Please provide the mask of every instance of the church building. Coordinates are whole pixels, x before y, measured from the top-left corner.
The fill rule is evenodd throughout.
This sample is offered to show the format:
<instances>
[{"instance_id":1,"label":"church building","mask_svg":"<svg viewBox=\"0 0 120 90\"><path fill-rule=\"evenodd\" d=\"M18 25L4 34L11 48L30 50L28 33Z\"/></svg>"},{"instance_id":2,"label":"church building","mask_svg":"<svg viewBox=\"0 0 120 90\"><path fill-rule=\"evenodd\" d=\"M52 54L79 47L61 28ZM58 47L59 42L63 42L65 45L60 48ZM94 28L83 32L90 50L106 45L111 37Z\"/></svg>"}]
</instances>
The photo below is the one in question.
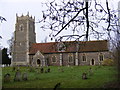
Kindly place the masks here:
<instances>
[{"instance_id":1,"label":"church building","mask_svg":"<svg viewBox=\"0 0 120 90\"><path fill-rule=\"evenodd\" d=\"M35 23L35 16L34 19L31 15L31 18L28 13L26 16L20 16L20 17L16 15L16 20L14 36L14 44L12 50L12 65L23 65L42 66L68 66L68 65L72 66L77 65L75 66L86 65L100 65L104 59L106 59L110 57L109 50L109 44L108 40L104 40L88 41L72 41L54 42L40 43L36 43Z\"/></svg>"}]
</instances>

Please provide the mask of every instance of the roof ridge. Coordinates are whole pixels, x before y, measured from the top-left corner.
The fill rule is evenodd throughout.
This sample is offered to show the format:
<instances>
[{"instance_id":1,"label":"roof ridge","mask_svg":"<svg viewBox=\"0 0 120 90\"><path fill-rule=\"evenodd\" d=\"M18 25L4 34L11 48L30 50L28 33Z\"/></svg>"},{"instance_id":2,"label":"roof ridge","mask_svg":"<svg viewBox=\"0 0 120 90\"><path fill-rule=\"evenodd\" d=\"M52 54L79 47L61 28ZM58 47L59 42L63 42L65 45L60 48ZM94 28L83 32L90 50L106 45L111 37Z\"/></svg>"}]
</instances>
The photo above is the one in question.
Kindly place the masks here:
<instances>
[{"instance_id":1,"label":"roof ridge","mask_svg":"<svg viewBox=\"0 0 120 90\"><path fill-rule=\"evenodd\" d=\"M107 44L109 43L105 42L109 40L95 40L97 41L93 40L95 41L87 41L87 44L86 42L85 44L86 41L78 41L81 42L81 45L79 49L80 52L84 52L91 51L91 52L96 51L101 51L108 50L108 45ZM57 44L56 46L57 42L48 42L46 43L33 43L30 49L30 53L36 53L37 50L39 50L43 53L51 53L60 52L58 51L57 50ZM67 47L65 51L66 52L76 52L76 47L77 49L76 43L73 43L76 41L63 41L66 42L66 47ZM70 47L68 47L67 43L71 44L70 45Z\"/></svg>"},{"instance_id":2,"label":"roof ridge","mask_svg":"<svg viewBox=\"0 0 120 90\"><path fill-rule=\"evenodd\" d=\"M81 42L94 42L105 41L109 41L107 39L105 40L97 40L85 41L78 41ZM35 44L47 44L54 43L58 43L56 42L45 42L43 43L32 43ZM78 42L76 41L61 41L64 42Z\"/></svg>"}]
</instances>

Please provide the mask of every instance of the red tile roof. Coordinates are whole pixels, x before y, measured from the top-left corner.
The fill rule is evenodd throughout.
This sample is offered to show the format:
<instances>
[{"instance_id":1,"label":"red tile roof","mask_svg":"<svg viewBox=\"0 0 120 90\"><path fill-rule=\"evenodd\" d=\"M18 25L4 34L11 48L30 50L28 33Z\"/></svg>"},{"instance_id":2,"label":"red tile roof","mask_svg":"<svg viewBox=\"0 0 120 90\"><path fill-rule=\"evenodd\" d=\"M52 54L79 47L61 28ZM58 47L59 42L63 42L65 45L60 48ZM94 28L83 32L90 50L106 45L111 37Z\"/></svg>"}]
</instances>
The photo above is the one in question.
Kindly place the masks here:
<instances>
[{"instance_id":1,"label":"red tile roof","mask_svg":"<svg viewBox=\"0 0 120 90\"><path fill-rule=\"evenodd\" d=\"M106 40L100 40L96 41L79 41L79 50L77 51L82 52L88 52L103 51L108 51L108 41ZM28 54L35 54L38 50L42 53L57 53L61 51L58 51L57 46L57 44L60 42L50 42L48 43L33 43L30 49L30 53ZM62 42L65 44L66 48L66 50L62 52L76 52L77 50L77 48L78 42L74 41L65 41L67 42Z\"/></svg>"}]
</instances>

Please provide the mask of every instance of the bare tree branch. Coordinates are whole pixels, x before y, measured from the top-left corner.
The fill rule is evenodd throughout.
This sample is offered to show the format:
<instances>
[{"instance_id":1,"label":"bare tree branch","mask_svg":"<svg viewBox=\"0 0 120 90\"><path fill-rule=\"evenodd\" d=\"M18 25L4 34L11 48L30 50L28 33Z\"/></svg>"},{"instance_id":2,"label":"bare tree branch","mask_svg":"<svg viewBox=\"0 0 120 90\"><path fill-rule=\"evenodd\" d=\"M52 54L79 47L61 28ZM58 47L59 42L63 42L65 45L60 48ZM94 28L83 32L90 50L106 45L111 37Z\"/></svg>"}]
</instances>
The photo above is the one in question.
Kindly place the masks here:
<instances>
[{"instance_id":1,"label":"bare tree branch","mask_svg":"<svg viewBox=\"0 0 120 90\"><path fill-rule=\"evenodd\" d=\"M2 21L7 21L4 17L0 16L0 20L2 24Z\"/></svg>"},{"instance_id":2,"label":"bare tree branch","mask_svg":"<svg viewBox=\"0 0 120 90\"><path fill-rule=\"evenodd\" d=\"M106 0L106 5L108 13L108 25L107 29L109 32L110 24L111 16L109 7L108 2L108 0Z\"/></svg>"},{"instance_id":3,"label":"bare tree branch","mask_svg":"<svg viewBox=\"0 0 120 90\"><path fill-rule=\"evenodd\" d=\"M82 8L84 9L80 9L76 15L64 26L63 27L59 32L58 30L58 33L54 36L56 36L67 26L79 15L79 13L85 9L87 8Z\"/></svg>"},{"instance_id":4,"label":"bare tree branch","mask_svg":"<svg viewBox=\"0 0 120 90\"><path fill-rule=\"evenodd\" d=\"M108 0L104 1L106 4L106 6L104 6L96 0L88 0L88 2L87 2L84 0L78 1L80 0L64 0L58 3L54 0L54 1L49 3L45 3L47 10L44 10L43 13L43 20L40 22L42 26L40 27L44 30L51 30L50 37L55 38L53 39L58 39L57 37L64 37L68 36L68 38L65 40L71 40L71 37L69 37L69 35L73 34L73 36L76 35L81 36L85 34L86 34L83 39L83 37L80 38L84 40L86 37L86 40L90 39L90 37L97 36L97 39L103 38L103 36L107 35L109 36L114 29L116 29L115 21L116 23L117 21L117 17L115 14L116 11L114 10L110 10L109 7ZM66 29L68 32L72 32L68 35L68 34L63 33L65 34L61 35ZM60 39L64 40L62 38ZM52 38L51 40L53 40Z\"/></svg>"},{"instance_id":5,"label":"bare tree branch","mask_svg":"<svg viewBox=\"0 0 120 90\"><path fill-rule=\"evenodd\" d=\"M89 23L88 10L88 2L86 2L86 16L85 14L86 18L86 23L87 27L86 36L86 40L88 40L89 28Z\"/></svg>"}]
</instances>

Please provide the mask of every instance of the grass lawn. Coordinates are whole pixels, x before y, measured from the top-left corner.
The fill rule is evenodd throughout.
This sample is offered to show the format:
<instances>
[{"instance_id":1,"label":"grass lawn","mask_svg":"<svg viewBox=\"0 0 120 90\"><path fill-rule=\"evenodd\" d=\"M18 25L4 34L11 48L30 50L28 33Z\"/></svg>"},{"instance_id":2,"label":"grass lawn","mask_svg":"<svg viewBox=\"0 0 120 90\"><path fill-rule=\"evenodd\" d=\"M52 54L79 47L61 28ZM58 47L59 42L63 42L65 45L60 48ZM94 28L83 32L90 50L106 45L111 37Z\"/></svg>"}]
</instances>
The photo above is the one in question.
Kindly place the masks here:
<instances>
[{"instance_id":1,"label":"grass lawn","mask_svg":"<svg viewBox=\"0 0 120 90\"><path fill-rule=\"evenodd\" d=\"M99 69L99 66L74 66L69 67L65 66L61 67L54 66L50 66L51 72L49 73L43 73L37 72L41 69L35 69L35 71L31 72L29 72L29 68L27 67L20 67L21 73L27 72L28 74L28 81L23 81L23 80L19 82L14 82L15 71L12 71L12 67L8 67L2 68L2 76L3 78L6 73L10 73L11 77L11 81L9 82L3 82L3 79L2 82L2 87L7 88L54 88L55 85L60 82L61 84L60 88L99 88L103 87L106 83L116 81L117 79L115 75L117 74L115 67L111 66L101 66ZM82 74L83 72L87 72L88 79L84 80L82 80ZM90 76L89 73L89 68L91 67L92 69L94 74ZM61 72L57 69L59 68L63 68L64 72ZM45 69L48 67L43 68Z\"/></svg>"}]
</instances>

